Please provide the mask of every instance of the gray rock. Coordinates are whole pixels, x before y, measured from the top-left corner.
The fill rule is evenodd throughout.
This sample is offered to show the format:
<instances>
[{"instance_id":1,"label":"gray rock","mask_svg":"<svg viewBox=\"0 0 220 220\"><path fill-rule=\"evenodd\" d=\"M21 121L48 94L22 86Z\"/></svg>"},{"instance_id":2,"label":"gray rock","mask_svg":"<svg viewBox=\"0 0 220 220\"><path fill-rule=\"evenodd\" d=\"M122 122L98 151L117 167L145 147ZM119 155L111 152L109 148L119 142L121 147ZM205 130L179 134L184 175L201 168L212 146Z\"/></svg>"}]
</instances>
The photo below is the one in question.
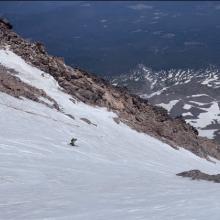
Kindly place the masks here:
<instances>
[{"instance_id":1,"label":"gray rock","mask_svg":"<svg viewBox=\"0 0 220 220\"><path fill-rule=\"evenodd\" d=\"M187 171L176 174L178 176L180 176L190 178L193 180L202 180L211 181L216 183L220 183L220 174L212 175L207 174L202 172L199 170L189 170L191 171Z\"/></svg>"}]
</instances>

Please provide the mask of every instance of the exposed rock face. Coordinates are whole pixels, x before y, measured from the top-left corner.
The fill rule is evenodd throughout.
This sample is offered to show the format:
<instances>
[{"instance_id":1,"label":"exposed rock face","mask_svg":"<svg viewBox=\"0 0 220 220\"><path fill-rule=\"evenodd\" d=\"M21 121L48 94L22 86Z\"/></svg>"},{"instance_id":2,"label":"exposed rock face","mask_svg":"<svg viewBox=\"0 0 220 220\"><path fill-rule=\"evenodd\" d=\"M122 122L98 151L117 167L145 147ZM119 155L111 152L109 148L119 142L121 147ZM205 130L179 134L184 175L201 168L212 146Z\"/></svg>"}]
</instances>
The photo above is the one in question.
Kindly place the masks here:
<instances>
[{"instance_id":1,"label":"exposed rock face","mask_svg":"<svg viewBox=\"0 0 220 220\"><path fill-rule=\"evenodd\" d=\"M202 180L211 181L216 183L220 183L220 174L215 175L211 175L204 173L199 170L189 170L191 171L187 171L176 174L178 176L187 177L192 179L193 180Z\"/></svg>"},{"instance_id":2,"label":"exposed rock face","mask_svg":"<svg viewBox=\"0 0 220 220\"><path fill-rule=\"evenodd\" d=\"M0 65L0 91L8 94L17 98L23 97L32 100L46 105L49 107L55 108L59 111L59 107L55 100L48 96L44 91L29 85L23 82L15 75L16 73L14 70L5 68L5 67Z\"/></svg>"},{"instance_id":3,"label":"exposed rock face","mask_svg":"<svg viewBox=\"0 0 220 220\"><path fill-rule=\"evenodd\" d=\"M188 124L181 118L172 118L168 115L166 110L160 107L156 107L148 104L147 100L142 99L138 96L129 94L127 90L123 88L112 86L104 80L96 77L80 69L75 68L75 69L65 65L64 61L60 58L48 55L42 44L36 43L31 43L24 40L2 23L0 23L0 47L9 46L12 51L22 57L27 62L52 75L57 80L59 84L64 90L75 98L90 105L105 107L114 112L118 115L120 121L140 132L147 133L168 143L175 148L178 146L183 147L187 149L201 157L206 158L210 156L220 159L220 146L214 142L205 138L198 137L198 133L195 128Z\"/></svg>"}]
</instances>

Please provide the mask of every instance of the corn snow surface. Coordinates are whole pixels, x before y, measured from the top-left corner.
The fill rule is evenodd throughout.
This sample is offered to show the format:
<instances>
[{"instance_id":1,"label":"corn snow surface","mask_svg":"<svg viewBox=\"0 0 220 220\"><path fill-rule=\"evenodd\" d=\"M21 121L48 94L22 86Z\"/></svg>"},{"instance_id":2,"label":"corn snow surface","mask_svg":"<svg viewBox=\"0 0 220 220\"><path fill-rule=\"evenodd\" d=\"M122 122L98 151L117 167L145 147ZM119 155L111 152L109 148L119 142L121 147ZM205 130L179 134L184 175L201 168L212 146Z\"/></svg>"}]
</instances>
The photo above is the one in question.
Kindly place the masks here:
<instances>
[{"instance_id":1,"label":"corn snow surface","mask_svg":"<svg viewBox=\"0 0 220 220\"><path fill-rule=\"evenodd\" d=\"M219 219L220 195L220 185L203 181L193 181L175 176L176 173L191 169L196 169L213 174L220 172L220 162L212 163L200 158L185 150L175 150L169 146L149 136L135 131L123 124L117 124L111 119L116 116L102 108L94 108L79 102L74 103L69 100L70 96L62 92L53 78L48 75L41 76L41 71L29 65L19 57L8 50L0 50L0 64L15 69L22 80L45 91L49 95L57 101L63 111L61 113L42 104L25 99L17 99L0 92L0 219L7 220L57 219L62 220L118 220L185 219ZM77 139L77 146L73 147L68 144L73 136ZM79 118L86 118L96 125L90 125ZM75 120L68 117L64 113L74 116Z\"/></svg>"}]
</instances>

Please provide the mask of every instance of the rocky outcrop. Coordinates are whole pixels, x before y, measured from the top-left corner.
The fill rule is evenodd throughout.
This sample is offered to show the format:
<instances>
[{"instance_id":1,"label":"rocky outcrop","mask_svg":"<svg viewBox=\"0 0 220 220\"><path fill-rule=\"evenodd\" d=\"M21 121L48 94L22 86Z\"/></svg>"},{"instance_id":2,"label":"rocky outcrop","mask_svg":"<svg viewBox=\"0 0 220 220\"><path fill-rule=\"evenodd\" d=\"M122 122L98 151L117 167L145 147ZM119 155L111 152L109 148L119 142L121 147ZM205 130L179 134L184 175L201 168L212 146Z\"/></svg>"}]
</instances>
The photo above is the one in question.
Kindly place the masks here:
<instances>
[{"instance_id":1,"label":"rocky outcrop","mask_svg":"<svg viewBox=\"0 0 220 220\"><path fill-rule=\"evenodd\" d=\"M91 122L89 119L85 118L81 118L79 119L90 125L93 125L97 127L97 125L96 124Z\"/></svg>"},{"instance_id":2,"label":"rocky outcrop","mask_svg":"<svg viewBox=\"0 0 220 220\"><path fill-rule=\"evenodd\" d=\"M220 174L212 175L207 174L202 172L199 170L189 170L191 171L187 171L176 174L178 176L187 177L192 179L193 180L202 180L211 181L216 183L220 183Z\"/></svg>"},{"instance_id":3,"label":"rocky outcrop","mask_svg":"<svg viewBox=\"0 0 220 220\"><path fill-rule=\"evenodd\" d=\"M8 69L1 65L0 66L0 91L8 94L14 97L18 98L23 97L43 104L49 107L58 109L59 111L59 107L55 100L48 96L44 91L29 85L23 82L17 77L16 76L17 73L12 69Z\"/></svg>"},{"instance_id":4,"label":"rocky outcrop","mask_svg":"<svg viewBox=\"0 0 220 220\"><path fill-rule=\"evenodd\" d=\"M13 27L11 23L5 18L0 17L0 22L2 25L3 26L4 26L9 29L12 29Z\"/></svg>"},{"instance_id":5,"label":"rocky outcrop","mask_svg":"<svg viewBox=\"0 0 220 220\"><path fill-rule=\"evenodd\" d=\"M188 124L181 118L172 118L168 115L166 110L160 107L156 107L151 105L145 100L136 95L132 95L124 88L113 86L104 80L92 75L85 71L78 68L72 68L64 64L63 59L48 55L42 44L28 42L12 31L8 27L2 23L0 23L0 47L9 46L12 51L20 56L34 66L52 75L66 92L75 98L85 103L96 106L105 107L111 111L115 112L118 116L117 124L119 120L138 131L149 134L167 143L176 148L180 146L192 152L201 157L206 158L209 156L220 159L220 146L214 142L205 138L198 137L198 133L195 128Z\"/></svg>"}]
</instances>

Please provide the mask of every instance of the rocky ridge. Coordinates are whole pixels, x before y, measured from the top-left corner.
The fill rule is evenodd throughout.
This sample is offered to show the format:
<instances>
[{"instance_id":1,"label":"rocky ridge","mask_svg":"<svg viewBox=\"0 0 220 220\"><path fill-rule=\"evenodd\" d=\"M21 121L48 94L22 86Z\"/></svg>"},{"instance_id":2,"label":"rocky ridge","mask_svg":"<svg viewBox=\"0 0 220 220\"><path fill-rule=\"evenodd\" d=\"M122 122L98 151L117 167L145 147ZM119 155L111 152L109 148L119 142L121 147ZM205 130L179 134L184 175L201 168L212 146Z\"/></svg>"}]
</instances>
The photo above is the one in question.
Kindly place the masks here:
<instances>
[{"instance_id":1,"label":"rocky ridge","mask_svg":"<svg viewBox=\"0 0 220 220\"><path fill-rule=\"evenodd\" d=\"M26 41L8 27L5 23L0 21L0 47L3 48L9 47L13 52L20 56L29 63L54 77L62 88L73 97L85 103L96 106L105 107L111 111L115 112L118 116L117 122L121 121L139 132L143 132L151 135L167 143L176 148L179 146L184 148L192 152L201 157L208 159L209 156L220 159L220 146L213 141L199 136L197 130L189 124L188 124L180 117L174 118L170 117L164 108L151 105L145 100L136 95L131 95L126 89L114 86L104 80L94 76L83 70L67 66L62 58L51 56L47 53L44 47L41 43L33 43Z\"/></svg>"}]
</instances>

